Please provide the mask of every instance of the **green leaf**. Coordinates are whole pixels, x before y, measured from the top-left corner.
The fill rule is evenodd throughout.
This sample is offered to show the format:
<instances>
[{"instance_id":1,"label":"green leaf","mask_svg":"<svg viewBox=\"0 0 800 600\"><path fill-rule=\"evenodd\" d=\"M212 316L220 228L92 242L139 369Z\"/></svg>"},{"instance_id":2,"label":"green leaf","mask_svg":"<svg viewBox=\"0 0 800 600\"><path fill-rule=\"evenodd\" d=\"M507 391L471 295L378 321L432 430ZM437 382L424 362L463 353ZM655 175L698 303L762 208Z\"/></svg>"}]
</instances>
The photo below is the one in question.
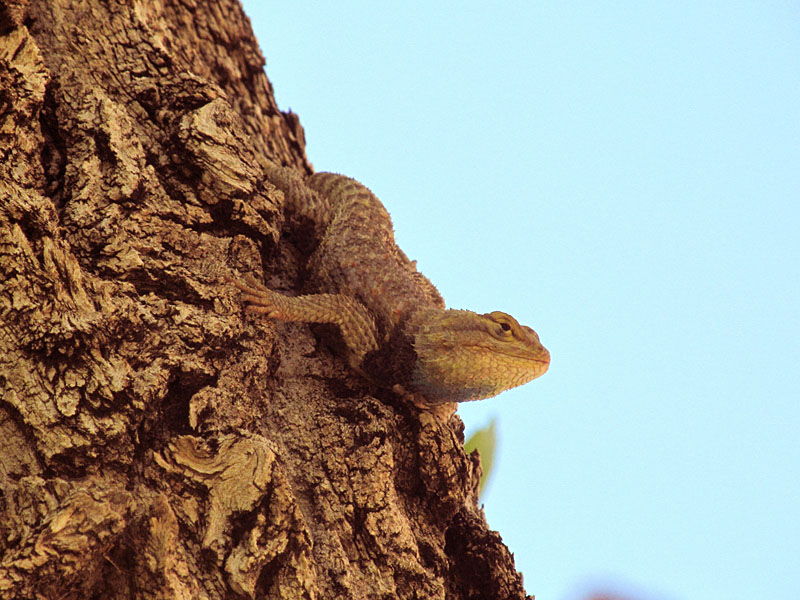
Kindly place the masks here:
<instances>
[{"instance_id":1,"label":"green leaf","mask_svg":"<svg viewBox=\"0 0 800 600\"><path fill-rule=\"evenodd\" d=\"M476 448L481 456L482 475L479 485L479 495L482 495L486 484L492 472L496 445L496 418L492 418L489 424L485 427L474 432L472 436L464 444L465 451L469 454Z\"/></svg>"}]
</instances>

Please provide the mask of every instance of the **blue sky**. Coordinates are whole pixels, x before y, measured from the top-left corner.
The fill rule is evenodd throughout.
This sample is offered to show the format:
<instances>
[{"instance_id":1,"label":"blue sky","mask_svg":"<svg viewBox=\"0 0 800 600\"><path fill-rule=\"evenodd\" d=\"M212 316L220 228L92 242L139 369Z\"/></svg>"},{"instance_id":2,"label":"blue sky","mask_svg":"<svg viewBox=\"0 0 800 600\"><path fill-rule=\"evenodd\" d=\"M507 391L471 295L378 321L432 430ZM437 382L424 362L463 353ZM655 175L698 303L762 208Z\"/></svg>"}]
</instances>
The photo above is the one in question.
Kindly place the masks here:
<instances>
[{"instance_id":1,"label":"blue sky","mask_svg":"<svg viewBox=\"0 0 800 600\"><path fill-rule=\"evenodd\" d=\"M306 132L308 154L316 169L345 173L370 186L391 212L399 244L441 291L449 307L507 311L538 331L553 358L545 377L493 399L460 405L459 412L471 430L497 416L500 438L496 469L484 499L487 518L512 550L528 591L540 600L574 600L591 589L616 590L652 600L762 598L794 600L800 596L800 116L800 5L788 2L716 2L428 3L416 2L246 3L280 107L298 113Z\"/></svg>"}]
</instances>

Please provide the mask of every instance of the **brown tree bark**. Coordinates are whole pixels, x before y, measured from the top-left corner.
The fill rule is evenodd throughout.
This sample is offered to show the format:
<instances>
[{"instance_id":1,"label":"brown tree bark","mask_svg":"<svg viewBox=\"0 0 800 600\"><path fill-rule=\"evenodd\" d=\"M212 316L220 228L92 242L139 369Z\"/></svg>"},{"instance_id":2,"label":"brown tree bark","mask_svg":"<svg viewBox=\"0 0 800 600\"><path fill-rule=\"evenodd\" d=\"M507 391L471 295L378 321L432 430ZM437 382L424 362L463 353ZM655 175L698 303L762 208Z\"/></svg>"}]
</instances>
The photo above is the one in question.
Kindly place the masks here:
<instances>
[{"instance_id":1,"label":"brown tree bark","mask_svg":"<svg viewBox=\"0 0 800 600\"><path fill-rule=\"evenodd\" d=\"M221 277L233 269L248 271L286 290L299 285L302 255L290 238L281 238L282 196L260 174L264 158L310 171L298 118L278 111L249 22L237 2L19 0L0 2L0 507L0 598L525 598L511 555L477 507L478 457L464 454L461 421L455 418L445 425L390 395L376 397L312 328L245 316L236 291Z\"/></svg>"}]
</instances>

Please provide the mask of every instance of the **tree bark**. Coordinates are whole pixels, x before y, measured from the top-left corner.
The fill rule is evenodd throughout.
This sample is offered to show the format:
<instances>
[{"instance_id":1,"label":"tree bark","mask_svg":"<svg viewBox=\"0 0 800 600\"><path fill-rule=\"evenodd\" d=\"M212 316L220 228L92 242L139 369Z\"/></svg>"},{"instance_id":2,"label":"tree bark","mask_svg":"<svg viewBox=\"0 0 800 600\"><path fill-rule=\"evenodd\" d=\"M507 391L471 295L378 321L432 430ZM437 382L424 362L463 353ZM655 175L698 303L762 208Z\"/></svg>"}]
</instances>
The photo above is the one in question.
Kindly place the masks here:
<instances>
[{"instance_id":1,"label":"tree bark","mask_svg":"<svg viewBox=\"0 0 800 600\"><path fill-rule=\"evenodd\" d=\"M463 426L456 416L446 425L389 394L376 395L313 330L302 324L272 322L244 314L237 292L222 277L234 269L267 278L271 286L289 290L300 286L303 253L299 241L281 237L283 195L260 175L265 158L311 173L298 118L278 111L249 22L237 2L19 0L0 2L0 483L0 598L525 598L521 578L498 534L489 530L476 498L480 458L463 453Z\"/></svg>"}]
</instances>

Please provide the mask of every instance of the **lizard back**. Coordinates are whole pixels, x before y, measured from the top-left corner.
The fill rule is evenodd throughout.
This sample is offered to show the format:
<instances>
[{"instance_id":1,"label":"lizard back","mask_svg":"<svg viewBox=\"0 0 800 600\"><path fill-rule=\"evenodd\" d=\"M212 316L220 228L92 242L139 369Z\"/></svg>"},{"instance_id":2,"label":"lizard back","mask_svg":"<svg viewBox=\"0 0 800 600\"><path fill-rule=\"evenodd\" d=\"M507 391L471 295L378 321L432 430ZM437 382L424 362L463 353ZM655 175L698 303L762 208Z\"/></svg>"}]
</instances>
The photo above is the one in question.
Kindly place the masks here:
<instances>
[{"instance_id":1,"label":"lizard back","mask_svg":"<svg viewBox=\"0 0 800 600\"><path fill-rule=\"evenodd\" d=\"M309 262L310 270L321 291L348 295L357 299L372 312L385 337L404 324L415 311L427 308L444 308L444 301L435 287L395 243L391 218L381 202L369 189L352 178L332 173L318 173L308 178L307 185L329 201L330 211L327 227Z\"/></svg>"}]
</instances>

